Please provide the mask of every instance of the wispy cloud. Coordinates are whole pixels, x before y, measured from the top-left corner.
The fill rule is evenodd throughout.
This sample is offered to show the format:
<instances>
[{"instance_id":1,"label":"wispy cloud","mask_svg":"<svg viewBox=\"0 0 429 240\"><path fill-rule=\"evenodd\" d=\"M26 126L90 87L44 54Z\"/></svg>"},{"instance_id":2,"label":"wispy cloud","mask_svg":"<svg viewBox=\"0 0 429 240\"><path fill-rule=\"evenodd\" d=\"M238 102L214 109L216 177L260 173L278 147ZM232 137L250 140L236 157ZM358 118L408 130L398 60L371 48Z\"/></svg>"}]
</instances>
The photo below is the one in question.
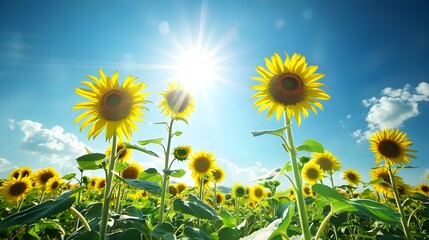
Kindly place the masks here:
<instances>
[{"instance_id":1,"label":"wispy cloud","mask_svg":"<svg viewBox=\"0 0 429 240\"><path fill-rule=\"evenodd\" d=\"M409 119L417 116L421 113L418 108L420 102L425 101L429 101L429 84L425 82L422 82L413 90L409 84L405 85L402 89L394 89L390 87L385 88L382 90L380 98L372 97L368 99L363 99L362 104L369 109L366 117L367 127L365 130L359 129L355 130L351 135L357 139L357 143L363 141L369 138L371 134L379 129L402 127L404 122Z\"/></svg>"},{"instance_id":2,"label":"wispy cloud","mask_svg":"<svg viewBox=\"0 0 429 240\"><path fill-rule=\"evenodd\" d=\"M280 19L277 19L275 23L275 27L278 29L280 29L284 27L286 22L285 21L283 18L278 18Z\"/></svg>"},{"instance_id":3,"label":"wispy cloud","mask_svg":"<svg viewBox=\"0 0 429 240\"><path fill-rule=\"evenodd\" d=\"M6 160L8 159L2 158L0 156L0 172L5 172L10 170L11 169L11 165L10 167L11 164L10 161Z\"/></svg>"},{"instance_id":4,"label":"wispy cloud","mask_svg":"<svg viewBox=\"0 0 429 240\"><path fill-rule=\"evenodd\" d=\"M39 158L39 160L51 162L54 166L59 168L58 170L65 168L69 170L77 166L75 159L85 153L85 144L82 142L73 134L65 132L63 128L59 126L55 126L50 129L44 128L41 123L28 120L23 120L16 123L24 134L21 145L21 149Z\"/></svg>"},{"instance_id":5,"label":"wispy cloud","mask_svg":"<svg viewBox=\"0 0 429 240\"><path fill-rule=\"evenodd\" d=\"M255 184L251 181L257 178L272 171L262 166L261 162L255 162L254 166L246 167L240 167L235 163L227 159L218 159L218 165L222 167L226 172L226 181L224 185L231 185L236 182L239 182L243 184Z\"/></svg>"},{"instance_id":6,"label":"wispy cloud","mask_svg":"<svg viewBox=\"0 0 429 240\"><path fill-rule=\"evenodd\" d=\"M8 119L8 126L10 130L14 130L15 128L15 120L13 119Z\"/></svg>"}]
</instances>

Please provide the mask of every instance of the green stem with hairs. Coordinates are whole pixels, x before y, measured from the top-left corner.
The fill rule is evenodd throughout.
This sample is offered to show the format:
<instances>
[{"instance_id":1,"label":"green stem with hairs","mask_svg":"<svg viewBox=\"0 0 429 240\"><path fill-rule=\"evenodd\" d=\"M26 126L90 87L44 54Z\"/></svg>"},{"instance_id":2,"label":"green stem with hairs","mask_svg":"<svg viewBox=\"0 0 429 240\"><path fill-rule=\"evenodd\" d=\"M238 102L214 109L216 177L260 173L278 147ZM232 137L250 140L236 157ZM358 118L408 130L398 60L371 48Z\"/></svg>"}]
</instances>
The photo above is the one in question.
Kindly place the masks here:
<instances>
[{"instance_id":1,"label":"green stem with hairs","mask_svg":"<svg viewBox=\"0 0 429 240\"><path fill-rule=\"evenodd\" d=\"M399 196L396 184L394 180L394 175L392 172L392 170L390 164L388 164L388 171L391 182L392 189L395 200L399 211L400 215L401 222L406 239L409 240L413 239L409 230L407 223L406 217L399 199Z\"/></svg>"},{"instance_id":2,"label":"green stem with hairs","mask_svg":"<svg viewBox=\"0 0 429 240\"><path fill-rule=\"evenodd\" d=\"M172 116L170 123L168 127L168 133L167 148L165 152L165 159L164 170L163 181L161 191L161 195L159 217L159 223L161 223L164 221L163 216L164 218L165 199L167 191L168 182L169 176L168 172L169 168L169 160L171 143L172 135L172 131L174 119Z\"/></svg>"},{"instance_id":3,"label":"green stem with hairs","mask_svg":"<svg viewBox=\"0 0 429 240\"><path fill-rule=\"evenodd\" d=\"M319 227L319 228L315 237L315 240L318 240L320 237L324 229L328 223L330 218L330 217L334 215L334 212L332 210L332 205L331 207L331 211L329 213L324 219Z\"/></svg>"},{"instance_id":4,"label":"green stem with hairs","mask_svg":"<svg viewBox=\"0 0 429 240\"><path fill-rule=\"evenodd\" d=\"M303 232L304 240L311 240L311 234L309 228L307 216L306 209L302 187L302 179L301 174L297 160L297 150L294 145L292 133L291 122L287 116L285 111L284 115L285 123L286 129L285 129L287 136L289 152L290 159L294 176L295 183L296 187L296 196L297 204L302 232Z\"/></svg>"},{"instance_id":5,"label":"green stem with hairs","mask_svg":"<svg viewBox=\"0 0 429 240\"><path fill-rule=\"evenodd\" d=\"M110 200L111 200L113 177L114 177L113 170L114 170L117 150L117 138L116 131L113 135L112 144L111 156L110 157L108 167L110 168L106 171L105 169L106 177L106 185L104 191L104 200L102 210L102 214L100 226L100 240L104 240L107 232L107 224L109 216Z\"/></svg>"},{"instance_id":6,"label":"green stem with hairs","mask_svg":"<svg viewBox=\"0 0 429 240\"><path fill-rule=\"evenodd\" d=\"M78 218L83 224L86 230L87 231L91 231L91 229L88 223L84 217L78 210L73 207L70 207L70 209ZM77 231L77 228L76 229Z\"/></svg>"}]
</instances>

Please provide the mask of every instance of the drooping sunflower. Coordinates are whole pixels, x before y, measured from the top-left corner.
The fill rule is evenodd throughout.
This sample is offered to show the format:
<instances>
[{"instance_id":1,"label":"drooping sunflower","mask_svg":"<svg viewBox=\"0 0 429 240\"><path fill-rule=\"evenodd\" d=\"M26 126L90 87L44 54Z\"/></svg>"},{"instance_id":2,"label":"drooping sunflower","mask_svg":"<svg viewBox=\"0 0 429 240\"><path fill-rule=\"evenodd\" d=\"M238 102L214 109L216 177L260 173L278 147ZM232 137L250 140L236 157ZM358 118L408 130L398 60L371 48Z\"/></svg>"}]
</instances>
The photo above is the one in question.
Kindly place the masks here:
<instances>
[{"instance_id":1,"label":"drooping sunflower","mask_svg":"<svg viewBox=\"0 0 429 240\"><path fill-rule=\"evenodd\" d=\"M217 166L214 169L213 173L212 171L212 176L211 180L215 183L221 183L225 178L225 172L221 167Z\"/></svg>"},{"instance_id":2,"label":"drooping sunflower","mask_svg":"<svg viewBox=\"0 0 429 240\"><path fill-rule=\"evenodd\" d=\"M372 150L376 159L376 163L378 163L382 160L385 160L386 165L393 165L398 164L402 166L403 163L410 163L410 158L417 158L410 153L417 151L408 148L412 143L409 138L406 137L406 133L404 133L397 129L391 128L393 129L385 129L382 131L380 130L373 134L369 140L370 144L370 150Z\"/></svg>"},{"instance_id":3,"label":"drooping sunflower","mask_svg":"<svg viewBox=\"0 0 429 240\"><path fill-rule=\"evenodd\" d=\"M41 169L35 172L35 173L33 176L33 181L35 182L35 186L38 187L45 187L50 178L60 177L59 173L53 168L52 167L48 167L48 168Z\"/></svg>"},{"instance_id":4,"label":"drooping sunflower","mask_svg":"<svg viewBox=\"0 0 429 240\"><path fill-rule=\"evenodd\" d=\"M343 171L343 179L346 180L347 183L352 186L358 186L361 180L361 175L355 170L349 169L345 169L347 170Z\"/></svg>"},{"instance_id":5,"label":"drooping sunflower","mask_svg":"<svg viewBox=\"0 0 429 240\"><path fill-rule=\"evenodd\" d=\"M92 125L88 133L88 139L92 137L95 138L106 128L106 140L110 139L116 131L120 141L124 135L129 141L133 130L137 131L137 127L134 121L142 121L141 117L144 115L141 109L146 109L145 105L148 101L144 99L150 94L141 91L148 86L142 82L135 83L137 78L129 75L120 86L118 82L118 74L117 70L111 77L107 77L101 69L99 69L100 80L96 76L86 75L91 81L82 81L83 84L89 87L89 89L81 88L76 88L76 93L81 96L88 99L90 102L81 102L75 105L72 110L87 109L87 111L79 115L74 121L74 124L86 118L79 129L81 131L92 123Z\"/></svg>"},{"instance_id":6,"label":"drooping sunflower","mask_svg":"<svg viewBox=\"0 0 429 240\"><path fill-rule=\"evenodd\" d=\"M316 184L318 181L323 179L324 175L323 176L323 171L320 166L321 165L317 164L313 159L305 164L304 165L301 172L303 178L307 183L312 184Z\"/></svg>"},{"instance_id":7,"label":"drooping sunflower","mask_svg":"<svg viewBox=\"0 0 429 240\"><path fill-rule=\"evenodd\" d=\"M249 194L250 198L251 199L257 202L261 201L266 196L266 192L264 187L260 185L254 185L250 190Z\"/></svg>"},{"instance_id":8,"label":"drooping sunflower","mask_svg":"<svg viewBox=\"0 0 429 240\"><path fill-rule=\"evenodd\" d=\"M183 192L184 190L188 188L187 184L183 182L178 182L176 186L177 190L179 194Z\"/></svg>"},{"instance_id":9,"label":"drooping sunflower","mask_svg":"<svg viewBox=\"0 0 429 240\"><path fill-rule=\"evenodd\" d=\"M172 81L168 83L168 90L159 94L164 97L163 98L158 108L162 108L162 112L166 116L170 115L173 118L185 118L190 116L191 112L195 110L195 105L193 97L190 91L186 90L183 85L177 83Z\"/></svg>"},{"instance_id":10,"label":"drooping sunflower","mask_svg":"<svg viewBox=\"0 0 429 240\"><path fill-rule=\"evenodd\" d=\"M329 95L318 87L324 86L324 84L317 81L326 75L325 74L315 73L317 66L308 66L305 57L295 52L291 58L286 52L286 58L284 63L278 52L271 56L271 60L265 57L266 69L262 66L257 66L256 71L261 75L256 77L251 78L263 84L250 87L258 92L252 96L252 99L259 98L254 102L254 107L259 107L258 112L268 109L267 118L270 118L272 114L276 113L277 120L279 120L284 111L290 120L293 114L299 126L301 122L301 113L304 117L308 117L308 110L311 110L317 114L316 107L323 110L323 105L318 101L331 99Z\"/></svg>"},{"instance_id":11,"label":"drooping sunflower","mask_svg":"<svg viewBox=\"0 0 429 240\"><path fill-rule=\"evenodd\" d=\"M173 197L177 195L178 191L175 184L169 184L168 189L168 193L172 195Z\"/></svg>"},{"instance_id":12,"label":"drooping sunflower","mask_svg":"<svg viewBox=\"0 0 429 240\"><path fill-rule=\"evenodd\" d=\"M322 153L313 153L312 155L313 159L320 167L323 171L330 174L341 169L341 163L335 155L334 155L330 152L326 150Z\"/></svg>"},{"instance_id":13,"label":"drooping sunflower","mask_svg":"<svg viewBox=\"0 0 429 240\"><path fill-rule=\"evenodd\" d=\"M32 182L30 177L25 177L21 178L12 178L4 181L0 187L0 193L4 200L9 202L16 203L20 201L26 197L29 193L32 188Z\"/></svg>"},{"instance_id":14,"label":"drooping sunflower","mask_svg":"<svg viewBox=\"0 0 429 240\"><path fill-rule=\"evenodd\" d=\"M239 198L244 197L246 194L246 190L244 186L242 184L238 183L234 183L232 186L232 195Z\"/></svg>"},{"instance_id":15,"label":"drooping sunflower","mask_svg":"<svg viewBox=\"0 0 429 240\"><path fill-rule=\"evenodd\" d=\"M50 178L46 184L46 192L49 193L54 193L59 192L62 181L63 180L59 177L58 176Z\"/></svg>"},{"instance_id":16,"label":"drooping sunflower","mask_svg":"<svg viewBox=\"0 0 429 240\"><path fill-rule=\"evenodd\" d=\"M416 190L420 193L429 197L429 184L419 184L416 188Z\"/></svg>"},{"instance_id":17,"label":"drooping sunflower","mask_svg":"<svg viewBox=\"0 0 429 240\"><path fill-rule=\"evenodd\" d=\"M96 182L96 186L95 187L97 191L102 192L106 184L106 182L105 178L99 177Z\"/></svg>"},{"instance_id":18,"label":"drooping sunflower","mask_svg":"<svg viewBox=\"0 0 429 240\"><path fill-rule=\"evenodd\" d=\"M177 146L173 151L174 158L180 161L184 161L188 159L190 152L191 154L192 149L190 145L185 145L187 146Z\"/></svg>"},{"instance_id":19,"label":"drooping sunflower","mask_svg":"<svg viewBox=\"0 0 429 240\"><path fill-rule=\"evenodd\" d=\"M214 155L210 152L204 151L198 151L193 153L190 157L189 165L189 169L192 171L192 177L196 180L198 180L211 175L214 169L215 165Z\"/></svg>"},{"instance_id":20,"label":"drooping sunflower","mask_svg":"<svg viewBox=\"0 0 429 240\"><path fill-rule=\"evenodd\" d=\"M118 161L122 162L126 162L131 158L132 154L132 149L126 147L125 143L121 142L120 141L117 145L116 150L117 155L119 152ZM106 149L105 153L106 157L110 157L112 152L112 147L111 145Z\"/></svg>"},{"instance_id":21,"label":"drooping sunflower","mask_svg":"<svg viewBox=\"0 0 429 240\"><path fill-rule=\"evenodd\" d=\"M217 204L222 205L226 200L225 194L221 192L217 192L216 195L216 200Z\"/></svg>"},{"instance_id":22,"label":"drooping sunflower","mask_svg":"<svg viewBox=\"0 0 429 240\"><path fill-rule=\"evenodd\" d=\"M399 195L411 195L413 192L411 186L402 182L397 185L397 188Z\"/></svg>"},{"instance_id":23,"label":"drooping sunflower","mask_svg":"<svg viewBox=\"0 0 429 240\"><path fill-rule=\"evenodd\" d=\"M143 170L143 169L142 165L137 162L133 161L132 161L127 168L122 171L121 174L122 178L135 179L137 179L139 175Z\"/></svg>"},{"instance_id":24,"label":"drooping sunflower","mask_svg":"<svg viewBox=\"0 0 429 240\"><path fill-rule=\"evenodd\" d=\"M373 184L373 188L378 192L384 194L388 197L393 197L392 187L391 186L392 182L390 178L388 170L384 167L378 167L380 168L371 169L369 173L371 177L370 181L373 181L382 178L384 182L381 183ZM397 186L403 182L402 178L396 175L394 177L395 185Z\"/></svg>"}]
</instances>

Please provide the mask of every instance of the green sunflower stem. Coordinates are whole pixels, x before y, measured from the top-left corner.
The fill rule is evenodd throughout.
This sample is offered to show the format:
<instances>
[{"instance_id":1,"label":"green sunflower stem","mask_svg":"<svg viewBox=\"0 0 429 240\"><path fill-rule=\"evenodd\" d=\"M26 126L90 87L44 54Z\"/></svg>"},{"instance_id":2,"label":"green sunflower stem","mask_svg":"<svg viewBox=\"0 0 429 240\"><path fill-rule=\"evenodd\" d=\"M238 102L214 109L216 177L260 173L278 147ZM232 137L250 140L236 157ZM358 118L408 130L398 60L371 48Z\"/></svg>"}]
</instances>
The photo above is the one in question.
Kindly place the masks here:
<instances>
[{"instance_id":1,"label":"green sunflower stem","mask_svg":"<svg viewBox=\"0 0 429 240\"><path fill-rule=\"evenodd\" d=\"M115 164L117 148L117 137L116 133L113 134L112 143L112 148L108 166L110 167L106 173L106 185L104 191L104 200L102 210L102 214L100 226L100 240L104 240L107 232L107 226L109 215L110 202L111 198L113 178L114 177L113 172Z\"/></svg>"},{"instance_id":2,"label":"green sunflower stem","mask_svg":"<svg viewBox=\"0 0 429 240\"><path fill-rule=\"evenodd\" d=\"M172 116L170 123L168 127L168 138L167 147L165 153L165 163L163 181L161 191L161 195L159 217L159 223L162 223L164 219L163 220L164 215L165 201L167 190L169 175L167 171L169 168L169 160L171 143L172 135L172 131L174 119Z\"/></svg>"},{"instance_id":3,"label":"green sunflower stem","mask_svg":"<svg viewBox=\"0 0 429 240\"><path fill-rule=\"evenodd\" d=\"M218 184L214 183L214 200L213 205L214 203L214 209L217 210L217 191L216 187L217 189L217 185Z\"/></svg>"},{"instance_id":4,"label":"green sunflower stem","mask_svg":"<svg viewBox=\"0 0 429 240\"><path fill-rule=\"evenodd\" d=\"M408 227L406 218L405 213L400 202L399 196L396 184L394 180L394 175L392 172L392 170L390 164L388 164L388 171L392 186L393 194L399 211L400 215L401 222L405 236L407 240L411 240L413 239L410 232Z\"/></svg>"},{"instance_id":5,"label":"green sunflower stem","mask_svg":"<svg viewBox=\"0 0 429 240\"><path fill-rule=\"evenodd\" d=\"M73 214L77 216L79 220L83 223L84 226L86 231L91 231L91 229L88 223L84 217L78 210L73 207L70 207L70 209L73 213ZM77 227L76 230L77 232Z\"/></svg>"},{"instance_id":6,"label":"green sunflower stem","mask_svg":"<svg viewBox=\"0 0 429 240\"><path fill-rule=\"evenodd\" d=\"M305 240L311 240L311 234L309 228L306 210L302 188L302 179L297 160L297 150L294 145L290 119L286 116L286 111L284 115L285 120L287 139L289 148L289 153L295 181L296 189L296 196L298 211L299 213L300 223L303 234Z\"/></svg>"}]
</instances>

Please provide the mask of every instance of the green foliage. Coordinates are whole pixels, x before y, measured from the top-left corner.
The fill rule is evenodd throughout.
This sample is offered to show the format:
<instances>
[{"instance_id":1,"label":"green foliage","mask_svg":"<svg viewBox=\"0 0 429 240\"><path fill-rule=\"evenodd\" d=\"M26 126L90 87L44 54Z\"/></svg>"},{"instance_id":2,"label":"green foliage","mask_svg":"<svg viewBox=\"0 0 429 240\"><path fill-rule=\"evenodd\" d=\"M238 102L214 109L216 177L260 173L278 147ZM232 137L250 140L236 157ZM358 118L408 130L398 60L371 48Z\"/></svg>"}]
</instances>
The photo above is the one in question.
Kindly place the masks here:
<instances>
[{"instance_id":1,"label":"green foliage","mask_svg":"<svg viewBox=\"0 0 429 240\"><path fill-rule=\"evenodd\" d=\"M106 157L106 155L101 153L90 153L79 157L76 159L80 169L85 170L92 170L101 169L102 167L102 162Z\"/></svg>"},{"instance_id":2,"label":"green foliage","mask_svg":"<svg viewBox=\"0 0 429 240\"><path fill-rule=\"evenodd\" d=\"M218 220L221 218L220 217L213 208L208 205L200 200L195 196L191 194L190 194L187 199L188 200L184 200L179 198L174 200L173 204L174 210L182 213L191 215L198 218L210 220Z\"/></svg>"},{"instance_id":3,"label":"green foliage","mask_svg":"<svg viewBox=\"0 0 429 240\"><path fill-rule=\"evenodd\" d=\"M122 178L118 175L115 176L119 179L119 180L139 189L148 191L149 192L157 194L160 194L161 190L161 188L159 184L154 182L149 182L144 180L132 179Z\"/></svg>"},{"instance_id":4,"label":"green foliage","mask_svg":"<svg viewBox=\"0 0 429 240\"><path fill-rule=\"evenodd\" d=\"M324 152L324 148L322 144L319 142L313 139L306 139L301 145L297 146L297 150L300 151L315 152L322 153Z\"/></svg>"},{"instance_id":5,"label":"green foliage","mask_svg":"<svg viewBox=\"0 0 429 240\"><path fill-rule=\"evenodd\" d=\"M268 134L279 136L283 136L283 134L286 128L289 128L287 127L283 127L278 129L273 130L269 130L255 131L251 132L254 137Z\"/></svg>"}]
</instances>

